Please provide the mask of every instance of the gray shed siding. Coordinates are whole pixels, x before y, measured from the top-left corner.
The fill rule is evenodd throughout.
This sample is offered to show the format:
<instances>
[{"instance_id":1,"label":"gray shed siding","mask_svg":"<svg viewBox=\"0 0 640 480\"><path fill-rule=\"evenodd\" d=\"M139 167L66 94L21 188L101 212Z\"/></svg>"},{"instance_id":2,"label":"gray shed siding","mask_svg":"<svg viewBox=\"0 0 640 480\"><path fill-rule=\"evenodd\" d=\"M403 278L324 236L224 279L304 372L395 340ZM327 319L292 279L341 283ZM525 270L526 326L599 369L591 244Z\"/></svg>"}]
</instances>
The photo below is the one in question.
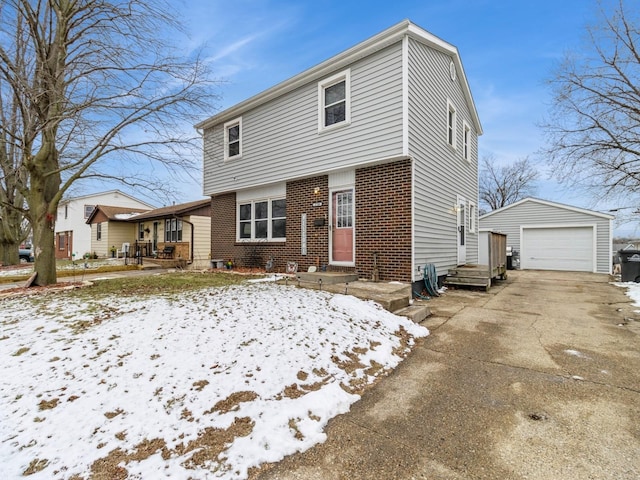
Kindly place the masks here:
<instances>
[{"instance_id":1,"label":"gray shed siding","mask_svg":"<svg viewBox=\"0 0 640 480\"><path fill-rule=\"evenodd\" d=\"M350 65L351 85L351 125L318 133L318 81L313 81L285 95L244 113L242 117L242 158L223 161L223 124L204 131L204 195L210 195L278 182L284 179L302 178L365 164L375 160L401 156L402 149L402 42L398 42ZM323 78L346 70L341 68Z\"/></svg>"},{"instance_id":2,"label":"gray shed siding","mask_svg":"<svg viewBox=\"0 0 640 480\"><path fill-rule=\"evenodd\" d=\"M414 269L427 263L434 263L439 275L447 274L447 269L457 265L457 216L453 210L458 194L475 204L477 216L478 194L478 153L477 132L459 82L459 75L454 82L449 75L450 56L410 39L409 44L409 152L414 160L415 169L414 188L414 222L415 248ZM457 148L453 150L446 140L447 116L447 98L455 106L457 118ZM476 233L468 233L467 238L467 264L478 263L478 236L476 228ZM463 121L467 122L471 130L470 161L464 160L462 148Z\"/></svg>"},{"instance_id":3,"label":"gray shed siding","mask_svg":"<svg viewBox=\"0 0 640 480\"><path fill-rule=\"evenodd\" d=\"M596 225L596 271L600 273L609 273L611 269L611 219L571 209L530 200L526 200L520 203L480 218L480 228L499 231L507 234L507 245L521 252L521 240L520 235L522 226L559 226Z\"/></svg>"}]
</instances>

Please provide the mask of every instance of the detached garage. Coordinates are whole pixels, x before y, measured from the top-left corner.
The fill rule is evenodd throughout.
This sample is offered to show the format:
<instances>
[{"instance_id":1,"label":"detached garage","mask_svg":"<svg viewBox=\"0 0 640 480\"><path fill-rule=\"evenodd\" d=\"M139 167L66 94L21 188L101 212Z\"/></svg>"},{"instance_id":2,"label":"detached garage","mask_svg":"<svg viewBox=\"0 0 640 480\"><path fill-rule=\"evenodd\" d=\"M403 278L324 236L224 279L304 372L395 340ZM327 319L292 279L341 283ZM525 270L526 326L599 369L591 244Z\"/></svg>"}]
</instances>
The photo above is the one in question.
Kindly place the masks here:
<instances>
[{"instance_id":1,"label":"detached garage","mask_svg":"<svg viewBox=\"0 0 640 480\"><path fill-rule=\"evenodd\" d=\"M611 273L612 221L614 217L610 215L534 198L527 198L479 217L480 230L500 231L507 234L507 245L520 253L520 268L525 269L580 271L603 273Z\"/></svg>"}]
</instances>

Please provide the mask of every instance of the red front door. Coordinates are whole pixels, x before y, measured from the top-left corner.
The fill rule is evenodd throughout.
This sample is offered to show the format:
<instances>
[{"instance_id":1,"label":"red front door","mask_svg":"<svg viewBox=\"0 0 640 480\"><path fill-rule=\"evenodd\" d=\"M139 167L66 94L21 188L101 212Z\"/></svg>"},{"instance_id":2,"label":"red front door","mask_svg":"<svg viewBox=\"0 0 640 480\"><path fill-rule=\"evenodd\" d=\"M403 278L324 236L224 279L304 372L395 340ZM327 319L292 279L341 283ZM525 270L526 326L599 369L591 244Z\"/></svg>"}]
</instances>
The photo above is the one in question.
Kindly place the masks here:
<instances>
[{"instance_id":1,"label":"red front door","mask_svg":"<svg viewBox=\"0 0 640 480\"><path fill-rule=\"evenodd\" d=\"M337 191L332 193L332 214L331 237L331 263L338 264L353 264L354 260L354 200L353 189Z\"/></svg>"}]
</instances>

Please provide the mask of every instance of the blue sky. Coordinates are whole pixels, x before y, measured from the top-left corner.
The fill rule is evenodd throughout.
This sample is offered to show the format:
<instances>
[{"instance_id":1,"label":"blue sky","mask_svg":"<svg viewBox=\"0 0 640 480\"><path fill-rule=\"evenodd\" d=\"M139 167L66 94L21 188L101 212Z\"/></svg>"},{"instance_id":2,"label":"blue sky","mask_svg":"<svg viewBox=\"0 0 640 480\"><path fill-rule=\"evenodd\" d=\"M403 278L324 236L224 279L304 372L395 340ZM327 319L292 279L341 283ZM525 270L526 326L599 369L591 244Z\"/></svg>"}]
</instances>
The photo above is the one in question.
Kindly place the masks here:
<instances>
[{"instance_id":1,"label":"blue sky","mask_svg":"<svg viewBox=\"0 0 640 480\"><path fill-rule=\"evenodd\" d=\"M543 144L543 137L538 125L546 114L550 99L549 90L545 82L552 74L553 68L567 50L579 50L585 41L585 25L595 22L597 10L596 0L456 0L334 1L237 0L233 2L212 0L192 0L176 4L189 33L189 40L184 44L185 54L203 44L215 76L220 79L220 103L212 108L212 115L303 71L407 18L458 48L485 133L479 140L479 156L493 155L499 163L508 163L526 156L534 157ZM543 175L536 197L600 211L625 206L615 203L599 204L589 195L562 187ZM616 228L616 234L631 233L640 234L635 224ZM185 202L197 196L197 188L185 189Z\"/></svg>"}]
</instances>

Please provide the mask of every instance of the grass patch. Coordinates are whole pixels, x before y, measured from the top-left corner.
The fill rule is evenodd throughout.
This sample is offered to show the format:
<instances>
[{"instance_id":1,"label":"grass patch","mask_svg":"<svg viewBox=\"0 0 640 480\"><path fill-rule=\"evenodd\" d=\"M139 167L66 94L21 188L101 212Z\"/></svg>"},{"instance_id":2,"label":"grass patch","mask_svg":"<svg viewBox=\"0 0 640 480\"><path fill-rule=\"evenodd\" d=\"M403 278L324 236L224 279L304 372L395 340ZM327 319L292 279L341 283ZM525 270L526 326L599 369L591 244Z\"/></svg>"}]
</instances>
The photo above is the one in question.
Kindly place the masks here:
<instances>
[{"instance_id":1,"label":"grass patch","mask_svg":"<svg viewBox=\"0 0 640 480\"><path fill-rule=\"evenodd\" d=\"M72 276L80 277L87 274L107 273L109 272L133 270L139 270L138 265L106 265L95 268L84 269L83 264L77 264L77 267L74 271L73 269L57 270L56 274L57 278L68 277L74 277ZM29 270L24 273L13 275L5 275L0 277L0 283L12 283L22 281L26 281L33 274L33 270Z\"/></svg>"},{"instance_id":2,"label":"grass patch","mask_svg":"<svg viewBox=\"0 0 640 480\"><path fill-rule=\"evenodd\" d=\"M127 278L109 279L96 281L93 286L84 288L69 292L69 294L81 297L89 296L91 297L112 296L116 295L120 297L173 294L213 287L221 287L240 284L251 278L260 278L260 276L249 276L224 273L215 273L185 272L183 273L173 273L154 275L146 275Z\"/></svg>"}]
</instances>

